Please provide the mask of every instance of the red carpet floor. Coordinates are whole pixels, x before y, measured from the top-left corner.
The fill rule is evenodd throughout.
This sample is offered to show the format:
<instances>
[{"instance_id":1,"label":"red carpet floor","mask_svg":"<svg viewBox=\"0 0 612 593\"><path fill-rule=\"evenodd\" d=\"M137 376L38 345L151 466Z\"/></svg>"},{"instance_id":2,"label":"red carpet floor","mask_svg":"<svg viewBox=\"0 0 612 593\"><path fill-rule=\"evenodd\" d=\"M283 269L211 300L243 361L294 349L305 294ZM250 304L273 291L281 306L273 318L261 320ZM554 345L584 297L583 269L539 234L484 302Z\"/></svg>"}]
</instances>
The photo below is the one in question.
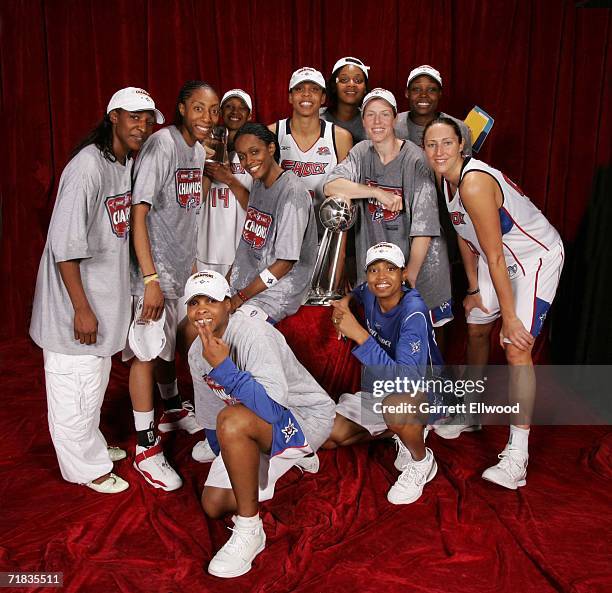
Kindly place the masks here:
<instances>
[{"instance_id":1,"label":"red carpet floor","mask_svg":"<svg viewBox=\"0 0 612 593\"><path fill-rule=\"evenodd\" d=\"M612 591L610 543L612 522L612 432L609 427L537 427L532 430L528 486L513 493L481 480L479 472L492 463L505 441L507 428L493 427L447 442L432 434L429 441L439 463L439 473L416 504L400 507L389 505L384 495L398 474L393 468L394 448L389 441L321 453L322 468L318 475L303 475L295 468L279 482L275 498L261 507L268 543L249 574L229 582L209 576L204 567L230 534L222 521L208 521L199 508L199 494L209 466L195 463L189 454L199 435L171 433L164 442L169 457L184 479L184 488L169 494L145 485L132 467L133 451L115 469L132 484L127 492L109 497L62 481L47 429L41 352L25 340L0 345L2 361L2 412L0 422L0 571L63 571L64 591L93 593L182 592L375 592L514 593L563 591L581 593ZM111 383L103 409L102 428L109 442L131 449L133 444L126 367L115 361Z\"/></svg>"}]
</instances>

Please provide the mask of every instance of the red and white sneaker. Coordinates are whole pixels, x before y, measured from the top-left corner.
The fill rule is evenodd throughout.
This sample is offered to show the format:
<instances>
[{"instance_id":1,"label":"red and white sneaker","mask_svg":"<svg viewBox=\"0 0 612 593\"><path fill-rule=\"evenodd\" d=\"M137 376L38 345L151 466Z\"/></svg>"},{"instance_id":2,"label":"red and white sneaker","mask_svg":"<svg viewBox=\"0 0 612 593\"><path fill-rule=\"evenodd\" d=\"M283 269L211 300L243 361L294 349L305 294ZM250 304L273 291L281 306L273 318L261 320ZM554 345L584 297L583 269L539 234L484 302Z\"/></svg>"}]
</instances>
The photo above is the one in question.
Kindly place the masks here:
<instances>
[{"instance_id":1,"label":"red and white sneaker","mask_svg":"<svg viewBox=\"0 0 612 593\"><path fill-rule=\"evenodd\" d=\"M144 478L151 486L168 491L176 490L182 486L182 480L176 472L168 463L165 457L158 437L155 444L150 447L142 447L137 445L136 450L136 454L133 466Z\"/></svg>"},{"instance_id":2,"label":"red and white sneaker","mask_svg":"<svg viewBox=\"0 0 612 593\"><path fill-rule=\"evenodd\" d=\"M193 434L203 429L196 422L193 404L185 400L182 404L182 409L166 410L161 416L158 427L159 431L165 433L179 429L186 430L189 434Z\"/></svg>"}]
</instances>

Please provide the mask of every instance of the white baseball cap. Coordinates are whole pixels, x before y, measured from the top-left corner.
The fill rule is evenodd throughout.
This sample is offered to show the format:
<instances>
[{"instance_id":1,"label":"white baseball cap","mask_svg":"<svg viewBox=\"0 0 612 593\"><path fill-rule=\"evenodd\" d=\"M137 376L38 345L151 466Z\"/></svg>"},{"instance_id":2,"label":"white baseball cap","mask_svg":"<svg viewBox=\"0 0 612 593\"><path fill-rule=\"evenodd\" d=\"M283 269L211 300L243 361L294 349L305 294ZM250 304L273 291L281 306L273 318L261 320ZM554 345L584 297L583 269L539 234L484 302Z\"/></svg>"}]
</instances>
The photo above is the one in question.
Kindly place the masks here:
<instances>
[{"instance_id":1,"label":"white baseball cap","mask_svg":"<svg viewBox=\"0 0 612 593\"><path fill-rule=\"evenodd\" d=\"M304 67L295 71L292 75L289 84L289 92L297 85L306 81L313 82L325 89L326 85L325 80L319 71L310 67Z\"/></svg>"},{"instance_id":2,"label":"white baseball cap","mask_svg":"<svg viewBox=\"0 0 612 593\"><path fill-rule=\"evenodd\" d=\"M341 68L347 65L351 65L357 67L362 71L366 78L368 78L368 72L370 67L365 65L362 61L356 58L348 56L350 57L344 57L338 60L334 65L332 69L332 74L337 71Z\"/></svg>"},{"instance_id":3,"label":"white baseball cap","mask_svg":"<svg viewBox=\"0 0 612 593\"><path fill-rule=\"evenodd\" d=\"M382 99L389 103L397 115L397 103L395 98L393 94L389 91L385 89L381 88L375 88L366 95L363 100L361 108L362 112L362 117L366 106L368 102L374 99Z\"/></svg>"},{"instance_id":4,"label":"white baseball cap","mask_svg":"<svg viewBox=\"0 0 612 593\"><path fill-rule=\"evenodd\" d=\"M411 71L408 77L407 81L406 86L409 86L411 81L419 76L424 75L428 76L434 80L442 87L442 78L440 72L434 68L428 65L421 65Z\"/></svg>"},{"instance_id":5,"label":"white baseball cap","mask_svg":"<svg viewBox=\"0 0 612 593\"><path fill-rule=\"evenodd\" d=\"M186 305L193 297L201 295L207 296L217 301L222 301L227 297L231 297L230 288L224 276L215 271L209 270L204 270L190 276L185 286L184 301Z\"/></svg>"},{"instance_id":6,"label":"white baseball cap","mask_svg":"<svg viewBox=\"0 0 612 593\"><path fill-rule=\"evenodd\" d=\"M221 101L220 105L222 106L227 100L231 98L236 97L242 100L246 105L251 112L252 110L252 99L248 93L241 89L231 89L224 94Z\"/></svg>"},{"instance_id":7,"label":"white baseball cap","mask_svg":"<svg viewBox=\"0 0 612 593\"><path fill-rule=\"evenodd\" d=\"M166 339L164 328L166 315L164 310L161 316L157 321L141 319L144 301L144 297L140 297L137 303L132 323L129 328L128 339L129 346L137 358L141 361L149 361L155 359L162 351L166 343Z\"/></svg>"},{"instance_id":8,"label":"white baseball cap","mask_svg":"<svg viewBox=\"0 0 612 593\"><path fill-rule=\"evenodd\" d=\"M399 268L403 268L405 265L405 259L402 250L396 245L391 243L381 242L367 249L365 269L372 263L379 260L383 260L391 263L395 265Z\"/></svg>"},{"instance_id":9,"label":"white baseball cap","mask_svg":"<svg viewBox=\"0 0 612 593\"><path fill-rule=\"evenodd\" d=\"M126 87L114 93L109 102L107 108L107 114L113 110L119 108L134 112L149 110L154 111L157 124L163 124L165 120L163 115L155 106L155 102L147 91L143 89L135 87Z\"/></svg>"}]
</instances>

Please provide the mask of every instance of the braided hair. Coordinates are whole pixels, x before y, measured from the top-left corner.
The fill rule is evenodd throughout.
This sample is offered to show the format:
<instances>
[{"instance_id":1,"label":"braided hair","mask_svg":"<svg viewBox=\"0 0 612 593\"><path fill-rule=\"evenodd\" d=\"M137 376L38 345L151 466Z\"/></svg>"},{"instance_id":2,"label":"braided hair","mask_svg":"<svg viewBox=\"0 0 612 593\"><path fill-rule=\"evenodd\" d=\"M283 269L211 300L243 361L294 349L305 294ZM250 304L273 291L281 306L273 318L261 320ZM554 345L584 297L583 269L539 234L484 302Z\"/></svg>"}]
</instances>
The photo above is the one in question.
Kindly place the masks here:
<instances>
[{"instance_id":1,"label":"braided hair","mask_svg":"<svg viewBox=\"0 0 612 593\"><path fill-rule=\"evenodd\" d=\"M174 120L173 122L176 127L179 128L183 125L183 117L180 112L179 105L181 104L185 105L190 96L198 89L201 88L211 91L216 94L215 89L207 82L200 80L190 80L185 82L181 88L178 95L175 108Z\"/></svg>"},{"instance_id":2,"label":"braided hair","mask_svg":"<svg viewBox=\"0 0 612 593\"><path fill-rule=\"evenodd\" d=\"M234 138L234 145L236 145L237 141L240 136L249 134L253 135L266 144L266 146L272 143L275 145L274 160L278 163L280 159L280 150L278 136L268 129L264 124L251 122L248 122L238 129Z\"/></svg>"}]
</instances>

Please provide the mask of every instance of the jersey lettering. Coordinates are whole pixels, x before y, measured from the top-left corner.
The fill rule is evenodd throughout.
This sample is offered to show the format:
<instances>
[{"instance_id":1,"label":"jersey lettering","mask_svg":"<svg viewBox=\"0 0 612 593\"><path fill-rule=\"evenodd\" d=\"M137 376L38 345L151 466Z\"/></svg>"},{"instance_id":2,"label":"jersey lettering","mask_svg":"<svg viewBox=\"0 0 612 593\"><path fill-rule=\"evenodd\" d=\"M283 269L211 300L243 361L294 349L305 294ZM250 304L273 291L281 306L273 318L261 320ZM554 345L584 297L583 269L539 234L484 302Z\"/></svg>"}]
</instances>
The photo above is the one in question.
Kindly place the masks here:
<instances>
[{"instance_id":1,"label":"jersey lettering","mask_svg":"<svg viewBox=\"0 0 612 593\"><path fill-rule=\"evenodd\" d=\"M464 225L466 224L465 219L465 214L459 211L452 211L454 212L450 212L451 222L452 220L453 225L457 226L462 224Z\"/></svg>"},{"instance_id":2,"label":"jersey lettering","mask_svg":"<svg viewBox=\"0 0 612 593\"><path fill-rule=\"evenodd\" d=\"M229 208L229 202L230 198L229 193L229 188L220 188L212 187L210 190L211 207L217 207L217 200L223 203L222 208Z\"/></svg>"},{"instance_id":3,"label":"jersey lettering","mask_svg":"<svg viewBox=\"0 0 612 593\"><path fill-rule=\"evenodd\" d=\"M326 167L328 163L309 162L305 162L293 160L283 160L281 163L281 167L285 170L293 171L298 177L308 177L314 175L324 175Z\"/></svg>"},{"instance_id":4,"label":"jersey lettering","mask_svg":"<svg viewBox=\"0 0 612 593\"><path fill-rule=\"evenodd\" d=\"M175 174L175 182L177 201L180 207L187 209L197 208L201 202L201 191L202 187L201 170L197 168L195 169L178 169Z\"/></svg>"},{"instance_id":5,"label":"jersey lettering","mask_svg":"<svg viewBox=\"0 0 612 593\"><path fill-rule=\"evenodd\" d=\"M239 162L234 162L230 163L230 169L232 173L232 174L236 175L237 174L245 174L245 170Z\"/></svg>"},{"instance_id":6,"label":"jersey lettering","mask_svg":"<svg viewBox=\"0 0 612 593\"><path fill-rule=\"evenodd\" d=\"M123 194L106 198L105 203L106 210L108 214L112 231L118 238L125 238L129 232L130 226L130 214L132 197L130 191Z\"/></svg>"},{"instance_id":7,"label":"jersey lettering","mask_svg":"<svg viewBox=\"0 0 612 593\"><path fill-rule=\"evenodd\" d=\"M245 223L243 228L242 239L254 249L261 249L265 246L269 230L273 221L273 217L267 213L261 212L253 207L248 206Z\"/></svg>"}]
</instances>

